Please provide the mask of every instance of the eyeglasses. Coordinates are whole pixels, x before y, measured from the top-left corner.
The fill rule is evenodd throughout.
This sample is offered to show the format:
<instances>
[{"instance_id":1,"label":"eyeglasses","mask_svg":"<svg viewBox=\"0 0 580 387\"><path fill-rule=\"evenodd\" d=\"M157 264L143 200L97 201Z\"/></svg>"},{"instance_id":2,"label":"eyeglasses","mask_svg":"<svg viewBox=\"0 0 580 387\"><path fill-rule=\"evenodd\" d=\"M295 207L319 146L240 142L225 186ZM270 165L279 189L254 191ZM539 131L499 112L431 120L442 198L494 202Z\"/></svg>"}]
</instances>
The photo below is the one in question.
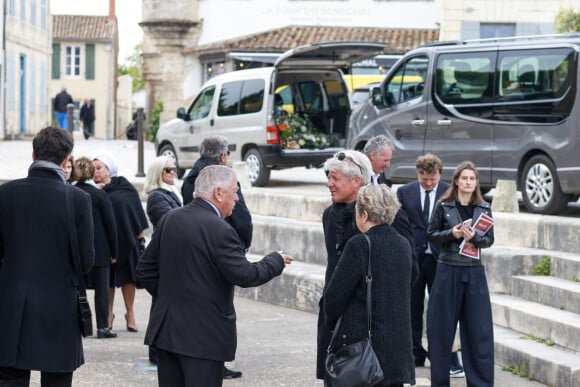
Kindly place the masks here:
<instances>
[{"instance_id":1,"label":"eyeglasses","mask_svg":"<svg viewBox=\"0 0 580 387\"><path fill-rule=\"evenodd\" d=\"M361 175L364 175L364 172L362 166L358 163L350 156L343 152L339 152L334 156L340 161L349 160L355 165L358 167L361 173Z\"/></svg>"},{"instance_id":2,"label":"eyeglasses","mask_svg":"<svg viewBox=\"0 0 580 387\"><path fill-rule=\"evenodd\" d=\"M173 172L174 173L176 173L177 170L176 167L165 167L164 170L165 173L169 174Z\"/></svg>"},{"instance_id":3,"label":"eyeglasses","mask_svg":"<svg viewBox=\"0 0 580 387\"><path fill-rule=\"evenodd\" d=\"M227 155L225 156L230 156L230 151L229 150L223 154Z\"/></svg>"}]
</instances>

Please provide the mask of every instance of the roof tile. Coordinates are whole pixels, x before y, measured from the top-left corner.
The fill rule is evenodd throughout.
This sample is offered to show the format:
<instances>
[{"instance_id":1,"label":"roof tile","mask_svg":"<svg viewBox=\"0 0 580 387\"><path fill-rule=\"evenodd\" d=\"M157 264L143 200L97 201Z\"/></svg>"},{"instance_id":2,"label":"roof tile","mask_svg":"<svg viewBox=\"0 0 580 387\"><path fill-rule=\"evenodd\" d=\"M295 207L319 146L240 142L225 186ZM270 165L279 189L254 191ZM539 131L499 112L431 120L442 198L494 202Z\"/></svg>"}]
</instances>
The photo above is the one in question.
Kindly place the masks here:
<instances>
[{"instance_id":1,"label":"roof tile","mask_svg":"<svg viewBox=\"0 0 580 387\"><path fill-rule=\"evenodd\" d=\"M399 29L387 28L304 26L292 25L285 27L226 40L211 43L186 50L185 52L196 53L202 56L221 52L236 51L249 51L282 52L298 46L325 41L370 41L387 42L388 46L384 53L400 54L408 51L418 46L439 40L439 29Z\"/></svg>"},{"instance_id":2,"label":"roof tile","mask_svg":"<svg viewBox=\"0 0 580 387\"><path fill-rule=\"evenodd\" d=\"M109 40L114 42L116 29L116 22L110 20L108 16L78 15L52 15L53 19L53 40L57 41L61 40L100 41Z\"/></svg>"}]
</instances>

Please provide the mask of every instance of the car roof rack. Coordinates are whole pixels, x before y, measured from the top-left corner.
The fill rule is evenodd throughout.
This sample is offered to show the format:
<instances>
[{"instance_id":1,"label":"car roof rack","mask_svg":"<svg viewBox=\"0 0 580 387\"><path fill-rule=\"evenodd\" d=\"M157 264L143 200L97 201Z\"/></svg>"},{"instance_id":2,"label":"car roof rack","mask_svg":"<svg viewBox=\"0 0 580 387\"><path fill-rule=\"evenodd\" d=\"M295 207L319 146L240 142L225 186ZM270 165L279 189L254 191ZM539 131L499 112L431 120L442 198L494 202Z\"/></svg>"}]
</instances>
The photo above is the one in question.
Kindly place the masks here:
<instances>
[{"instance_id":1,"label":"car roof rack","mask_svg":"<svg viewBox=\"0 0 580 387\"><path fill-rule=\"evenodd\" d=\"M514 36L490 38L447 41L434 42L423 45L420 47L432 47L445 46L462 45L469 44L486 43L505 42L509 41L540 40L559 39L580 38L580 32L569 32L571 33L559 34L531 35Z\"/></svg>"}]
</instances>

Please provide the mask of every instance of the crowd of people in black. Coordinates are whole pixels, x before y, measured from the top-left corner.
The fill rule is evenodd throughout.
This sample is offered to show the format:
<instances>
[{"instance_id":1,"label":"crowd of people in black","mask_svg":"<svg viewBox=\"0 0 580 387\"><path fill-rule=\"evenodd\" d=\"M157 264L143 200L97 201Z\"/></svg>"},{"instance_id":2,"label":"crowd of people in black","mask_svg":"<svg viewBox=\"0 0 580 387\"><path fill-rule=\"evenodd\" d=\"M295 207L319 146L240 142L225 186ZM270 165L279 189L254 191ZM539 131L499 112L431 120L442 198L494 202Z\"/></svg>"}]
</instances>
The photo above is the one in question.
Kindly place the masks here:
<instances>
[{"instance_id":1,"label":"crowd of people in black","mask_svg":"<svg viewBox=\"0 0 580 387\"><path fill-rule=\"evenodd\" d=\"M33 160L27 177L0 186L0 326L6 340L0 347L0 385L29 385L30 370L41 370L42 386L71 386L74 370L84 363L73 275L73 248L66 233L67 215L62 211L66 190L73 190L74 218L86 287L93 289L97 339L113 339L118 335L113 330L115 288L121 288L126 312L124 317L127 332L138 332L133 305L137 286L144 287L153 297L145 338L151 363L157 364L159 386L221 386L224 379L242 376L241 372L228 369L224 363L234 359L236 350L236 318L233 300L233 286L254 287L280 275L293 258L282 250L271 252L256 262L246 259L252 240L252 219L234 171L228 165L228 141L222 136L207 137L200 146L200 156L179 189L176 185L176 167L173 160L161 155L150 164L143 191L148 201L144 211L139 193L125 177L119 175L115 158L106 152L72 159L73 140L69 132L49 126L38 133L33 140ZM382 379L376 386L401 386L415 383L415 369L430 361L432 386L449 386L449 377L466 377L469 385L492 386L494 377L493 336L490 300L485 273L477 252L494 244L493 228L481 231L473 226L480 216L492 217L489 204L482 199L476 166L468 160L458 165L450 183L441 182L442 161L432 153L420 156L416 161L417 180L392 191L382 172L391 165L392 145L383 135L370 140L364 152L341 150L324 163L331 203L321 217L328 259L318 321L316 377L329 383L325 361L329 348L340 348L360 341L372 332L372 345L382 369ZM367 263L373 279L370 327L367 320ZM427 313L427 349L424 344L423 310L426 289L430 295ZM459 326L463 365L459 361L454 340ZM144 235L150 221L153 226L152 240L146 247ZM26 236L33 233L39 242L30 244ZM33 218L42 218L44 222L29 222Z\"/></svg>"}]
</instances>

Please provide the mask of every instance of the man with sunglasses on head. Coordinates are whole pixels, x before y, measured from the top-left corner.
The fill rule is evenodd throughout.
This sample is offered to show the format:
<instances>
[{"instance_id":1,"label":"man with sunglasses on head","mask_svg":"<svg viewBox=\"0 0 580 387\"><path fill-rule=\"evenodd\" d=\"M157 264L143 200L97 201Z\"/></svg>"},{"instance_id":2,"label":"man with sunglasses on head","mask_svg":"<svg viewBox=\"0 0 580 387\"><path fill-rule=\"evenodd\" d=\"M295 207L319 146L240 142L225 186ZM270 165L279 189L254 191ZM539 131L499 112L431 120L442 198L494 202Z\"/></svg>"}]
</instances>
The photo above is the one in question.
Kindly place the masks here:
<instances>
[{"instance_id":1,"label":"man with sunglasses on head","mask_svg":"<svg viewBox=\"0 0 580 387\"><path fill-rule=\"evenodd\" d=\"M363 153L352 150L345 150L336 154L325 162L324 169L328 179L327 186L330 192L332 204L325 209L322 219L327 256L327 268L326 266L324 293L342 253L344 247L349 239L360 232L357 228L355 222L355 205L357 196L361 187L371 183L372 166L370 161ZM319 380L324 378L324 364L327 350L332 334L324 319L323 298L320 299L319 306L317 345L317 363L316 376ZM414 251L413 235L406 214L402 211L398 211L392 225L399 233L409 241L412 251ZM414 281L418 273L417 260L414 256L412 275Z\"/></svg>"},{"instance_id":2,"label":"man with sunglasses on head","mask_svg":"<svg viewBox=\"0 0 580 387\"><path fill-rule=\"evenodd\" d=\"M204 138L200 146L200 157L185 178L181 189L184 206L193 201L194 186L199 173L206 167L210 165L219 165L228 166L228 160L229 152L227 139L223 136L211 136ZM239 199L234 208L231 215L224 219L235 229L240 241L243 245L244 251L248 252L250 248L253 234L253 227L251 215L245 203L239 182L237 192ZM242 372L231 370L226 367L224 369L224 379L230 379L242 377Z\"/></svg>"}]
</instances>

